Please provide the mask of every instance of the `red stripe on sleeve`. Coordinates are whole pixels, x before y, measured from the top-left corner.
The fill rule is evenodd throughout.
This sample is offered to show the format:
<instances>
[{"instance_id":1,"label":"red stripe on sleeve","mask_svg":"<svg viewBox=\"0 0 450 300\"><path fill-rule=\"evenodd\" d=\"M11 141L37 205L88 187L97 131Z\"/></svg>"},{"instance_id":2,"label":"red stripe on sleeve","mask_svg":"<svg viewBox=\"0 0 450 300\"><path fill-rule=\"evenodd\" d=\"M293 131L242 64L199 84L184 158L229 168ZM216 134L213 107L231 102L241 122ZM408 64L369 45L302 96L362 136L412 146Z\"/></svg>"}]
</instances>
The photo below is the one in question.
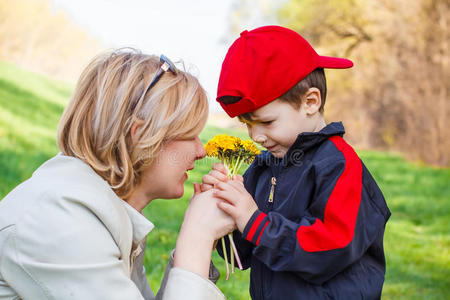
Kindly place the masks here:
<instances>
[{"instance_id":1,"label":"red stripe on sleeve","mask_svg":"<svg viewBox=\"0 0 450 300\"><path fill-rule=\"evenodd\" d=\"M323 222L318 218L314 224L307 226L300 226L297 232L297 238L300 245L304 251L310 252L331 250L345 247L352 241L354 234L357 216L361 200L362 182L362 164L359 158L353 149L341 137L335 136L329 139L335 144L337 149L343 153L345 160L345 167L343 172L338 179L325 207L324 218Z\"/></svg>"},{"instance_id":2,"label":"red stripe on sleeve","mask_svg":"<svg viewBox=\"0 0 450 300\"><path fill-rule=\"evenodd\" d=\"M269 223L269 221L266 221L266 222L263 228L262 229L260 234L257 240L256 244L258 247L260 240L260 239L266 227Z\"/></svg>"},{"instance_id":3,"label":"red stripe on sleeve","mask_svg":"<svg viewBox=\"0 0 450 300\"><path fill-rule=\"evenodd\" d=\"M252 225L246 238L247 240L251 242L258 227L266 215L265 213L261 212L256 219Z\"/></svg>"}]
</instances>

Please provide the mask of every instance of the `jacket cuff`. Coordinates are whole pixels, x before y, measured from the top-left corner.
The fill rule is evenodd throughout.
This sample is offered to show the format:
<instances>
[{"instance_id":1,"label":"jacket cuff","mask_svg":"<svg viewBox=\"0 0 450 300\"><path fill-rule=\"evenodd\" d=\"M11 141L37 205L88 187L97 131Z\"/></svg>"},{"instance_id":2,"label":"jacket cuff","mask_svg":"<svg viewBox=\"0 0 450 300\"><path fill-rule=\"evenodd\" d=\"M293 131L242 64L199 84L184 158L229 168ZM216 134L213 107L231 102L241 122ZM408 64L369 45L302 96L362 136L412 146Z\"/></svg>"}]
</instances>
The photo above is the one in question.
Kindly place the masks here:
<instances>
[{"instance_id":1,"label":"jacket cuff","mask_svg":"<svg viewBox=\"0 0 450 300\"><path fill-rule=\"evenodd\" d=\"M192 272L179 268L173 268L174 260L175 249L173 249L170 254L170 258L159 290L155 299L157 300L166 299L166 290L174 288L170 287L167 287L170 275L173 271L171 270L177 269L176 273L177 273L176 277L183 276L178 274L179 273L189 274L185 275L192 278L188 280L193 280L196 276L202 279L201 281L209 281L202 277ZM209 289L211 293L215 294L218 298L216 299L221 299L221 295L223 296L221 292L218 288L216 290L210 287L211 284L215 285L218 280L220 276L220 273L211 260L209 273L209 277L210 284L199 283L201 285L205 285ZM167 299L179 299L177 298L169 298ZM181 297L180 299L189 299ZM209 299L208 297L203 299ZM151 297L147 299L152 299ZM174 275L171 276L174 277Z\"/></svg>"},{"instance_id":2,"label":"jacket cuff","mask_svg":"<svg viewBox=\"0 0 450 300\"><path fill-rule=\"evenodd\" d=\"M225 300L225 297L217 286L209 280L195 273L176 267L170 271L166 289L162 298L163 300L174 299L197 299L220 300Z\"/></svg>"},{"instance_id":3,"label":"jacket cuff","mask_svg":"<svg viewBox=\"0 0 450 300\"><path fill-rule=\"evenodd\" d=\"M218 269L215 266L211 260L210 265L209 273L209 277L208 279L214 283L215 285L220 277L220 273Z\"/></svg>"},{"instance_id":4,"label":"jacket cuff","mask_svg":"<svg viewBox=\"0 0 450 300\"><path fill-rule=\"evenodd\" d=\"M212 260L211 259L209 273L208 278L211 282L212 281L215 285L220 277L220 273L219 271L214 264ZM171 252L170 257L169 264L168 262L167 270L169 270L169 272L172 267L173 269L174 259L175 250L174 248ZM167 274L168 276L168 272L166 272Z\"/></svg>"},{"instance_id":5,"label":"jacket cuff","mask_svg":"<svg viewBox=\"0 0 450 300\"><path fill-rule=\"evenodd\" d=\"M257 210L252 216L248 222L245 228L244 227L243 236L244 238L257 246L259 245L261 237L266 227L270 222L268 217L265 213L260 210Z\"/></svg>"}]
</instances>

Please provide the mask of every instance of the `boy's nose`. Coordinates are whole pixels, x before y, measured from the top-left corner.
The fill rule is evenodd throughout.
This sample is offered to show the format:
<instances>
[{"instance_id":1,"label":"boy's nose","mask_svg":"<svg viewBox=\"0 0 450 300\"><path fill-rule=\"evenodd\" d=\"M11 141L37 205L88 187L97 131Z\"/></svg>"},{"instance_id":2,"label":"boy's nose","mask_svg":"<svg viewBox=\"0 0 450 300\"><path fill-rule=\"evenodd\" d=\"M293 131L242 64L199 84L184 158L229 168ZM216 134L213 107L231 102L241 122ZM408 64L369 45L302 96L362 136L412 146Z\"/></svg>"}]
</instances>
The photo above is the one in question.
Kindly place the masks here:
<instances>
[{"instance_id":1,"label":"boy's nose","mask_svg":"<svg viewBox=\"0 0 450 300\"><path fill-rule=\"evenodd\" d=\"M255 142L260 144L263 145L266 141L267 139L265 135L261 134L255 134L250 137L255 141Z\"/></svg>"},{"instance_id":2,"label":"boy's nose","mask_svg":"<svg viewBox=\"0 0 450 300\"><path fill-rule=\"evenodd\" d=\"M250 138L255 142L261 144L261 145L265 143L267 139L265 135L259 130L255 127L257 126L253 126L252 128L248 128Z\"/></svg>"}]
</instances>

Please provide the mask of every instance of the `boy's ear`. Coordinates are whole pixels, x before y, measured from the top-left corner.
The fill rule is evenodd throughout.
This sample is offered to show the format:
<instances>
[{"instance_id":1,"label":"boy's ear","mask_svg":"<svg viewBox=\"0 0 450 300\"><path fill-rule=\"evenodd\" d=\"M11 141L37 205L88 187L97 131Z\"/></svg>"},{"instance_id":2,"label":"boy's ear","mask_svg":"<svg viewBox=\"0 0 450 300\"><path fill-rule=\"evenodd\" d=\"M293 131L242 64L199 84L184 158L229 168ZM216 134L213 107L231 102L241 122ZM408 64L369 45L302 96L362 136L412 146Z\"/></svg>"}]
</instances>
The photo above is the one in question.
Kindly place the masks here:
<instances>
[{"instance_id":1,"label":"boy's ear","mask_svg":"<svg viewBox=\"0 0 450 300\"><path fill-rule=\"evenodd\" d=\"M310 87L306 93L305 93L302 105L305 110L306 114L309 116L311 116L318 112L319 112L321 105L321 94L319 89L314 87Z\"/></svg>"}]
</instances>

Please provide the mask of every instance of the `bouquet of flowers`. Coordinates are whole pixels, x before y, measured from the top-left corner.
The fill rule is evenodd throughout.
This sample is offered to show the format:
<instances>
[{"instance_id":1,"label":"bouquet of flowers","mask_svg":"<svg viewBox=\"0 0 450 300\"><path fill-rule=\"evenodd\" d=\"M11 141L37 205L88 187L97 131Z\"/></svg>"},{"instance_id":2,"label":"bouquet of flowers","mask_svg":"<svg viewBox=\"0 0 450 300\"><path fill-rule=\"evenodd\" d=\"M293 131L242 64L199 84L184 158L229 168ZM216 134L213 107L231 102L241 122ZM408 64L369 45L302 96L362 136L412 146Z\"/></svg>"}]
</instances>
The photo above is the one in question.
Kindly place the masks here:
<instances>
[{"instance_id":1,"label":"bouquet of flowers","mask_svg":"<svg viewBox=\"0 0 450 300\"><path fill-rule=\"evenodd\" d=\"M205 148L207 156L219 159L221 160L228 170L228 175L230 178L234 175L238 173L243 163L251 164L257 154L258 156L261 152L251 140L242 140L237 137L222 134L216 136L205 144ZM234 259L235 257L239 268L243 270L233 239L231 232L228 236L230 243L231 265L232 273L234 273ZM221 240L226 267L226 280L229 280L229 270L227 254L224 237L222 237Z\"/></svg>"}]
</instances>

